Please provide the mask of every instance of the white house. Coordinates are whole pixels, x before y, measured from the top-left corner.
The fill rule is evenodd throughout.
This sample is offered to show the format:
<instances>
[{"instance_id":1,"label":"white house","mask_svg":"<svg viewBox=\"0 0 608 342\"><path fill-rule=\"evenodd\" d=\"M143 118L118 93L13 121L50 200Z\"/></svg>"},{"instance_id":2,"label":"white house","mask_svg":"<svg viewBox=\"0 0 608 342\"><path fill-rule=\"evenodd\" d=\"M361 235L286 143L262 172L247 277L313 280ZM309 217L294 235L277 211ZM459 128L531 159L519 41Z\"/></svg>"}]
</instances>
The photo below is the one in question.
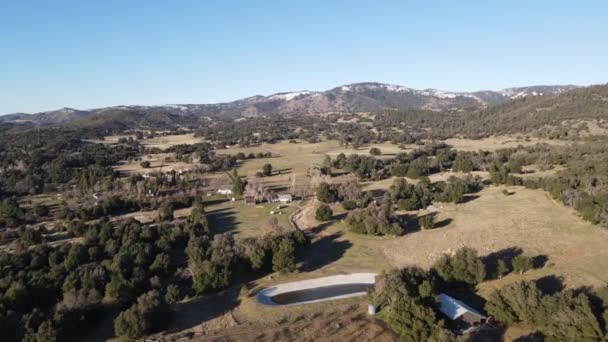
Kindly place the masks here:
<instances>
[{"instance_id":1,"label":"white house","mask_svg":"<svg viewBox=\"0 0 608 342\"><path fill-rule=\"evenodd\" d=\"M282 203L284 204L289 203L293 200L293 196L290 194L278 194L276 198L276 202Z\"/></svg>"},{"instance_id":2,"label":"white house","mask_svg":"<svg viewBox=\"0 0 608 342\"><path fill-rule=\"evenodd\" d=\"M218 189L217 192L218 194L227 195L232 195L232 190L227 188L221 188L223 189Z\"/></svg>"}]
</instances>

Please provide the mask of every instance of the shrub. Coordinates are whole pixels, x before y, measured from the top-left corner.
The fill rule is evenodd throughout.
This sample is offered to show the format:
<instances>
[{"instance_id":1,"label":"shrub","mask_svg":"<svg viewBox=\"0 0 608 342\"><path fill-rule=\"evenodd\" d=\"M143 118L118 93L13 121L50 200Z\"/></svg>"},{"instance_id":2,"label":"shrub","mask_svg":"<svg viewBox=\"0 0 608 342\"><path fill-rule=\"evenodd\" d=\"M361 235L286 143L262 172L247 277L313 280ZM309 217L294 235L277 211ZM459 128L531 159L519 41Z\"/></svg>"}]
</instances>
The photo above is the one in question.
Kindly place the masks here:
<instances>
[{"instance_id":1,"label":"shrub","mask_svg":"<svg viewBox=\"0 0 608 342\"><path fill-rule=\"evenodd\" d=\"M142 161L140 164L141 167L145 169L149 168L151 165L149 161Z\"/></svg>"},{"instance_id":2,"label":"shrub","mask_svg":"<svg viewBox=\"0 0 608 342\"><path fill-rule=\"evenodd\" d=\"M432 229L434 226L434 217L431 215L428 215L421 217L418 222L420 227L425 230L428 229Z\"/></svg>"},{"instance_id":3,"label":"shrub","mask_svg":"<svg viewBox=\"0 0 608 342\"><path fill-rule=\"evenodd\" d=\"M512 268L514 272L517 272L521 274L533 268L533 265L532 258L531 258L527 256L519 255L515 257L514 257L512 261Z\"/></svg>"},{"instance_id":4,"label":"shrub","mask_svg":"<svg viewBox=\"0 0 608 342\"><path fill-rule=\"evenodd\" d=\"M369 153L372 155L377 156L382 154L381 150L378 148L374 147L370 149Z\"/></svg>"},{"instance_id":5,"label":"shrub","mask_svg":"<svg viewBox=\"0 0 608 342\"><path fill-rule=\"evenodd\" d=\"M357 202L352 200L345 200L341 202L342 207L346 210L352 210L357 208Z\"/></svg>"},{"instance_id":6,"label":"shrub","mask_svg":"<svg viewBox=\"0 0 608 342\"><path fill-rule=\"evenodd\" d=\"M165 295L165 300L168 304L172 304L177 303L180 299L180 290L178 286L174 284L172 284L168 286L167 287Z\"/></svg>"},{"instance_id":7,"label":"shrub","mask_svg":"<svg viewBox=\"0 0 608 342\"><path fill-rule=\"evenodd\" d=\"M318 207L316 211L315 218L319 221L328 221L332 219L333 213L332 209L327 205L326 204L322 204L322 205Z\"/></svg>"}]
</instances>

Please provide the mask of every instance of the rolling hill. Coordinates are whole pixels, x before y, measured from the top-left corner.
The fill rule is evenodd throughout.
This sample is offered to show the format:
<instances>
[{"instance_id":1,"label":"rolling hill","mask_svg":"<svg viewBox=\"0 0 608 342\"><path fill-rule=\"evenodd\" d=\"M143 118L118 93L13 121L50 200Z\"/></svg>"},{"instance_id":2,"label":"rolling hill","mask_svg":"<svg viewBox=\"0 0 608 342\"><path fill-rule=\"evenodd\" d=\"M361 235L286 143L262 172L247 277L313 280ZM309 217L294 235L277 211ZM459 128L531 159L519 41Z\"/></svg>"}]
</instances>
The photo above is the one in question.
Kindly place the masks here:
<instances>
[{"instance_id":1,"label":"rolling hill","mask_svg":"<svg viewBox=\"0 0 608 342\"><path fill-rule=\"evenodd\" d=\"M278 93L268 96L255 96L231 102L215 104L191 104L148 106L118 106L87 110L80 110L69 108L32 114L19 113L0 116L0 122L30 123L36 125L53 125L74 124L87 126L95 122L116 122L120 125L128 125L130 121L137 120L151 121L150 123L179 125L199 121L203 117L216 117L233 118L263 115L294 114L307 114L369 112L387 108L402 110L409 109L443 112L459 112L473 110L506 103L516 99L531 97L544 97L562 93L577 87L571 85L561 86L537 86L518 88L510 88L498 91L456 92L449 92L433 89L418 90L396 85L377 83L357 83L337 87L326 91L303 91Z\"/></svg>"}]
</instances>

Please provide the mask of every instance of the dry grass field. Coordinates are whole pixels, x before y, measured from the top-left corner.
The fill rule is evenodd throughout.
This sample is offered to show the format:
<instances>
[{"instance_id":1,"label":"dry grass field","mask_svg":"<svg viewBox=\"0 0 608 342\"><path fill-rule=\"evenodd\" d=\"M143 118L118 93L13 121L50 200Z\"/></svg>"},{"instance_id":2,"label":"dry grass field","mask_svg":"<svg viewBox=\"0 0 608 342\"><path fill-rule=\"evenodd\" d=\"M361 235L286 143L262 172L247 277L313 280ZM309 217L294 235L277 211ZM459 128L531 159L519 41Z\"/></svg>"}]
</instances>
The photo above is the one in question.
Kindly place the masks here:
<instances>
[{"instance_id":1,"label":"dry grass field","mask_svg":"<svg viewBox=\"0 0 608 342\"><path fill-rule=\"evenodd\" d=\"M545 143L555 145L565 145L569 143L562 140L555 140L531 137L526 139L509 136L498 136L475 140L471 139L453 138L444 140L444 142L453 147L454 149L466 151L477 151L481 150L488 151L492 151L504 148L508 148L515 147L520 145L525 146L532 146L541 143Z\"/></svg>"},{"instance_id":2,"label":"dry grass field","mask_svg":"<svg viewBox=\"0 0 608 342\"><path fill-rule=\"evenodd\" d=\"M512 194L506 197L502 192L505 187L488 187L463 204L438 204L437 228L426 231L415 231L401 237L372 237L349 232L341 220L343 211L334 205L335 220L328 223L317 222L314 218L314 211L319 203L309 200L296 220L299 227L309 232L313 243L299 258L299 272L285 275L276 274L255 280L225 296L225 303L234 303L202 326L196 325L202 339L221 336L227 340L274 340L287 341L301 333L305 341L321 337L315 331L323 331L336 340L354 336L352 330L328 330L332 326L344 323L343 318L353 319L361 326L388 340L394 340L394 336L386 331L380 322L360 316L368 299L363 297L299 306L269 308L258 303L254 294L261 288L275 284L330 275L358 272L381 272L395 267L418 266L428 269L442 253L450 253L463 246L472 246L484 255L514 247L522 248L525 255L547 257L544 267L522 274L511 274L501 279L483 283L478 288L478 294L485 297L496 287L521 279L535 279L554 275L561 278L567 286L599 286L608 282L608 251L603 247L608 239L608 231L583 221L575 213L550 199L543 191L525 189L521 187L507 187ZM506 340L519 336L521 332L508 330L505 336ZM227 320L227 314L230 318L228 326L222 326Z\"/></svg>"},{"instance_id":3,"label":"dry grass field","mask_svg":"<svg viewBox=\"0 0 608 342\"><path fill-rule=\"evenodd\" d=\"M195 137L193 132L188 134L172 135L159 136L154 138L141 140L141 142L144 146L152 148L156 147L162 150L166 149L173 146L187 144L193 144L200 143L206 141L201 137Z\"/></svg>"},{"instance_id":4,"label":"dry grass field","mask_svg":"<svg viewBox=\"0 0 608 342\"><path fill-rule=\"evenodd\" d=\"M173 160L174 154L172 153L159 153L157 154L151 154L143 156L141 160L123 161L115 167L116 170L126 174L132 174L141 173L139 174L154 172L165 172L172 171L189 170L193 168L195 164L178 161ZM147 161L150 163L150 167L144 169L141 165L142 161Z\"/></svg>"}]
</instances>

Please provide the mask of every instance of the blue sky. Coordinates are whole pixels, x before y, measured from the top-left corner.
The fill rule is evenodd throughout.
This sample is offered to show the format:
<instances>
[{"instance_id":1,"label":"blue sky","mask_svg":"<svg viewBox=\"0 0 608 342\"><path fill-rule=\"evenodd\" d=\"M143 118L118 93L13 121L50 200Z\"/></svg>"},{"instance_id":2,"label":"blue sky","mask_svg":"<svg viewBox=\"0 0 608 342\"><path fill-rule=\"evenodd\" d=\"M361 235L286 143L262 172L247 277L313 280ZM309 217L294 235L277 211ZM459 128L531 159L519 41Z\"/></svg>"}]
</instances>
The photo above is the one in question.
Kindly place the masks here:
<instances>
[{"instance_id":1,"label":"blue sky","mask_svg":"<svg viewBox=\"0 0 608 342\"><path fill-rule=\"evenodd\" d=\"M398 84L416 88L433 88L464 91L538 84L588 84L608 82L608 1L565 0L371 1L252 1L71 0L0 0L0 113L31 112L68 107L83 109L122 104L203 103L228 101L257 94L265 95L280 91L323 90L346 83L373 81Z\"/></svg>"}]
</instances>

